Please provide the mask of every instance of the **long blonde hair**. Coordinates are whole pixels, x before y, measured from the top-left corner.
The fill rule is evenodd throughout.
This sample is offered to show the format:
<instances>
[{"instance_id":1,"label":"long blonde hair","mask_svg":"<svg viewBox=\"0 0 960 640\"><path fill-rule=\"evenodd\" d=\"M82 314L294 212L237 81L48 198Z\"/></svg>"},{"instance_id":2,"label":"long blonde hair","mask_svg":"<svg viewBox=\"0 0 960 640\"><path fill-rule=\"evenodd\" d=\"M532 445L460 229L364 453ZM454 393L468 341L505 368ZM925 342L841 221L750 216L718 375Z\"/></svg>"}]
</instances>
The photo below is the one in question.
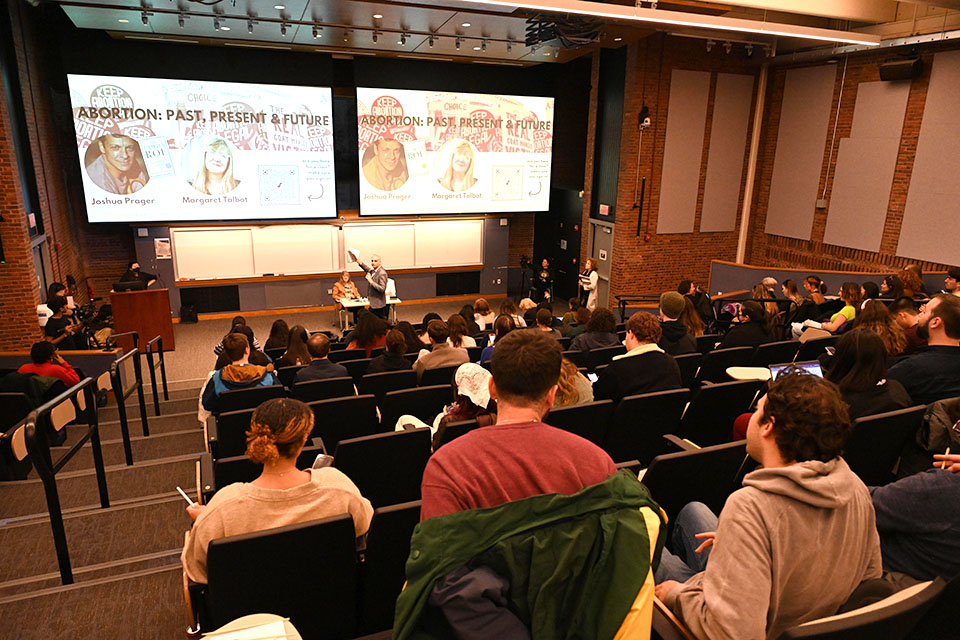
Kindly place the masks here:
<instances>
[{"instance_id":1,"label":"long blonde hair","mask_svg":"<svg viewBox=\"0 0 960 640\"><path fill-rule=\"evenodd\" d=\"M561 369L559 378L557 383L558 387L554 404L555 407L568 406L579 404L580 400L579 394L576 389L575 382L579 373L577 366L571 361L564 357L561 362Z\"/></svg>"},{"instance_id":2,"label":"long blonde hair","mask_svg":"<svg viewBox=\"0 0 960 640\"><path fill-rule=\"evenodd\" d=\"M464 190L471 188L477 182L473 176L474 162L474 154L471 146L467 141L462 141L454 147L450 156L450 160L443 176L440 180L441 185L451 191L456 191L453 184L454 176L453 162L455 157L458 152L465 152L469 154L470 158L470 165L464 173L463 178Z\"/></svg>"},{"instance_id":3,"label":"long blonde hair","mask_svg":"<svg viewBox=\"0 0 960 640\"><path fill-rule=\"evenodd\" d=\"M226 141L222 138L215 138L207 145L203 155L197 175L193 182L194 189L210 195L219 195L228 193L237 187L237 182L233 176L233 158L232 153ZM210 192L208 186L208 176L206 166L206 155L211 151L216 151L222 153L227 156L228 160L227 165L223 173L223 177L220 182L220 190L214 194Z\"/></svg>"}]
</instances>

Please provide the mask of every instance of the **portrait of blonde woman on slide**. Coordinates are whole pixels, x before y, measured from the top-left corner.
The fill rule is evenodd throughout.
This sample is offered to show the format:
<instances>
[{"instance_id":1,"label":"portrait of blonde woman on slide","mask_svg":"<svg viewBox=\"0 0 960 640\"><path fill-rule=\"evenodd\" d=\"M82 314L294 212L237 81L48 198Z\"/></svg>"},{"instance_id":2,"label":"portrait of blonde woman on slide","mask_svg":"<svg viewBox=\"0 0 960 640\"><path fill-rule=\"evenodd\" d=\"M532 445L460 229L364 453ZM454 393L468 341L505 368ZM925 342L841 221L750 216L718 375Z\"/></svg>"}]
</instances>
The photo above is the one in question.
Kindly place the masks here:
<instances>
[{"instance_id":1,"label":"portrait of blonde woman on slide","mask_svg":"<svg viewBox=\"0 0 960 640\"><path fill-rule=\"evenodd\" d=\"M203 148L203 155L196 176L190 183L193 188L208 195L222 195L230 192L240 185L240 181L234 178L234 163L231 149L225 139L217 137L210 140Z\"/></svg>"},{"instance_id":2,"label":"portrait of blonde woman on slide","mask_svg":"<svg viewBox=\"0 0 960 640\"><path fill-rule=\"evenodd\" d=\"M439 178L439 182L445 189L455 192L460 192L468 190L476 184L477 180L473 175L474 171L474 153L472 145L464 140L454 140L446 143L444 151L441 156L443 173Z\"/></svg>"}]
</instances>

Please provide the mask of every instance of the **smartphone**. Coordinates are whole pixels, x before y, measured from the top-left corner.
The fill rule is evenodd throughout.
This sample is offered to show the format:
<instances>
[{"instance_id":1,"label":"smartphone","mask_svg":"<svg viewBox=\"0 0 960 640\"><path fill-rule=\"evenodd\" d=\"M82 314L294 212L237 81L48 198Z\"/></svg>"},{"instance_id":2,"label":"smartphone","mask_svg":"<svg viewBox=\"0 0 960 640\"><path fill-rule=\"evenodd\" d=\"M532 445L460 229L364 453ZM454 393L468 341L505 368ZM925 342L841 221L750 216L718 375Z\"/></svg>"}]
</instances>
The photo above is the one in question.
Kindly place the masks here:
<instances>
[{"instance_id":1,"label":"smartphone","mask_svg":"<svg viewBox=\"0 0 960 640\"><path fill-rule=\"evenodd\" d=\"M587 375L588 381L589 379L591 383L595 383L598 379L598 374L594 373L588 373Z\"/></svg>"},{"instance_id":2,"label":"smartphone","mask_svg":"<svg viewBox=\"0 0 960 640\"><path fill-rule=\"evenodd\" d=\"M493 345L496 339L496 334L494 333L490 333L489 336L489 345Z\"/></svg>"}]
</instances>

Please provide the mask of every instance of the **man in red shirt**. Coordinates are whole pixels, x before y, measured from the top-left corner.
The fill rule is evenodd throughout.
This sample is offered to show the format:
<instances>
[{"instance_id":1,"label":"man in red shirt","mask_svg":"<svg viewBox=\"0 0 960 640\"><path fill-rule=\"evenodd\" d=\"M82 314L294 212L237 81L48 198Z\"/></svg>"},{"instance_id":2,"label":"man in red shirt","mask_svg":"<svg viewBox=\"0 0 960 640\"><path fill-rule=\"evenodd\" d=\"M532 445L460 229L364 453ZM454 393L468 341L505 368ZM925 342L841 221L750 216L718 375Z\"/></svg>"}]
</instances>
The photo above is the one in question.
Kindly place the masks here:
<instances>
[{"instance_id":1,"label":"man in red shirt","mask_svg":"<svg viewBox=\"0 0 960 640\"><path fill-rule=\"evenodd\" d=\"M31 364L24 364L18 369L18 373L32 373L40 376L53 377L63 381L68 388L80 383L79 375L70 364L61 357L52 342L43 341L34 344L31 349Z\"/></svg>"},{"instance_id":2,"label":"man in red shirt","mask_svg":"<svg viewBox=\"0 0 960 640\"><path fill-rule=\"evenodd\" d=\"M442 447L430 459L423 474L421 520L465 510L491 507L537 495L555 493L571 495L590 485L602 482L617 471L612 459L601 449L583 438L543 423L542 419L553 405L561 363L561 350L556 340L539 331L514 331L499 340L493 354L490 396L498 402L497 424L474 430Z\"/></svg>"}]
</instances>

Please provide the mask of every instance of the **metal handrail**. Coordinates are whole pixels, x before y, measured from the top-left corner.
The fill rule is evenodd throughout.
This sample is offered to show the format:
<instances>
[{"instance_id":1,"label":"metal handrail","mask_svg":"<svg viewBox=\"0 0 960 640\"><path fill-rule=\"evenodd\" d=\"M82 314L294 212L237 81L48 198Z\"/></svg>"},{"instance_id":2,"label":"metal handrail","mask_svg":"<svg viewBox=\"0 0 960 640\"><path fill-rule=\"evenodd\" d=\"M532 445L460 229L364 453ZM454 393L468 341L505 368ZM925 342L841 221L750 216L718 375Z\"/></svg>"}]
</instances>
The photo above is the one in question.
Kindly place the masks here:
<instances>
[{"instance_id":1,"label":"metal handrail","mask_svg":"<svg viewBox=\"0 0 960 640\"><path fill-rule=\"evenodd\" d=\"M158 335L146 343L146 352L151 380L154 407L156 416L160 416L160 409L155 369L156 365L153 358L153 346L157 345L163 392L165 401L169 400L167 380L166 376L162 337Z\"/></svg>"},{"instance_id":2,"label":"metal handrail","mask_svg":"<svg viewBox=\"0 0 960 640\"><path fill-rule=\"evenodd\" d=\"M93 378L88 377L60 395L35 409L20 423L24 428L25 443L44 488L62 583L68 585L74 582L59 496L56 483L56 475L83 446L88 440L91 444L98 486L101 508L105 509L110 507L100 440L95 390L96 386ZM63 402L72 401L82 391L85 395L87 431L77 442L56 461L52 460L46 429L38 428L39 421Z\"/></svg>"},{"instance_id":3,"label":"metal handrail","mask_svg":"<svg viewBox=\"0 0 960 640\"><path fill-rule=\"evenodd\" d=\"M618 294L613 297L618 301L618 307L620 314L620 322L626 322L626 309L628 303L638 302L643 303L649 302L659 305L659 296L654 296L638 294Z\"/></svg>"},{"instance_id":4,"label":"metal handrail","mask_svg":"<svg viewBox=\"0 0 960 640\"><path fill-rule=\"evenodd\" d=\"M140 368L140 361L138 349L134 348L113 362L110 368L111 381L117 404L126 464L129 466L133 465L133 460L125 402L126 398L132 394L134 390L138 391L141 423L144 437L149 435L145 402L143 391L142 372ZM135 379L129 387L124 387L120 374L121 368L124 362L136 355L134 362Z\"/></svg>"}]
</instances>

